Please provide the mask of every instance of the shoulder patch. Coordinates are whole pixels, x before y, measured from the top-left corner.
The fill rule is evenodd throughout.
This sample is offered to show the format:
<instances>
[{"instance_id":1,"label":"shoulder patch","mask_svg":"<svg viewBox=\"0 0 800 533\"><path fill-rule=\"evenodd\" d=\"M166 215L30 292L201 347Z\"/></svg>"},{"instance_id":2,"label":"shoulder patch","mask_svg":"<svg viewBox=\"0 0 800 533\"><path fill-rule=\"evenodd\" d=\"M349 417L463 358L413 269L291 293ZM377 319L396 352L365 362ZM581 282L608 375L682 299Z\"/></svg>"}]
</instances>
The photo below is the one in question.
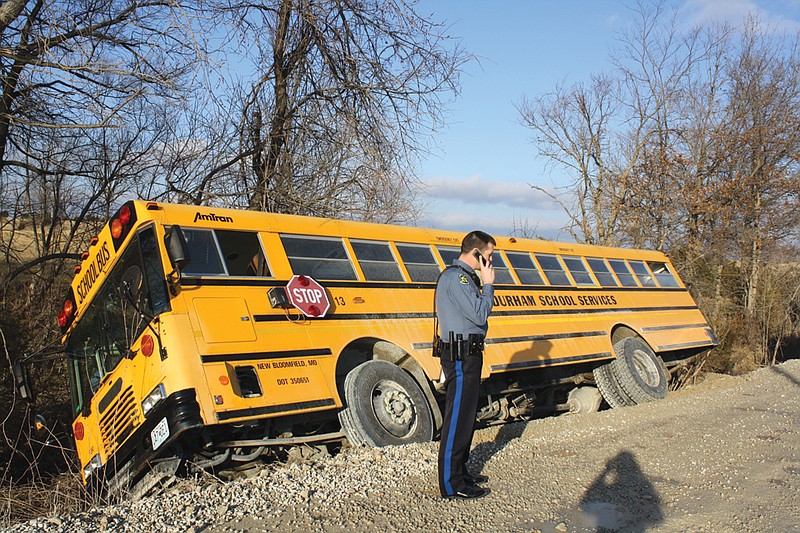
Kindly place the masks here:
<instances>
[{"instance_id":1,"label":"shoulder patch","mask_svg":"<svg viewBox=\"0 0 800 533\"><path fill-rule=\"evenodd\" d=\"M469 281L466 275L462 273L462 274L459 275L459 280L461 284L469 284Z\"/></svg>"}]
</instances>

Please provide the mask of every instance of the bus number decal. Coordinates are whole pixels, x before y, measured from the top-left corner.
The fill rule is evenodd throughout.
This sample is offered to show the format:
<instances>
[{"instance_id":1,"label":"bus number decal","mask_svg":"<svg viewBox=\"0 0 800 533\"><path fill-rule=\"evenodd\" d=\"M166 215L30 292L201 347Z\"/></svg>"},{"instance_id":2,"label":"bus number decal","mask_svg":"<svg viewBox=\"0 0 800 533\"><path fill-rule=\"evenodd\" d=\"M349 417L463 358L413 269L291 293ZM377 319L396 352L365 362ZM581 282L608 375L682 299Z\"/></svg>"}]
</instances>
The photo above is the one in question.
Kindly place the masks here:
<instances>
[{"instance_id":1,"label":"bus number decal","mask_svg":"<svg viewBox=\"0 0 800 533\"><path fill-rule=\"evenodd\" d=\"M290 384L293 385L310 383L310 378L306 376L300 376L302 377L281 378L276 380L277 385L281 386Z\"/></svg>"}]
</instances>

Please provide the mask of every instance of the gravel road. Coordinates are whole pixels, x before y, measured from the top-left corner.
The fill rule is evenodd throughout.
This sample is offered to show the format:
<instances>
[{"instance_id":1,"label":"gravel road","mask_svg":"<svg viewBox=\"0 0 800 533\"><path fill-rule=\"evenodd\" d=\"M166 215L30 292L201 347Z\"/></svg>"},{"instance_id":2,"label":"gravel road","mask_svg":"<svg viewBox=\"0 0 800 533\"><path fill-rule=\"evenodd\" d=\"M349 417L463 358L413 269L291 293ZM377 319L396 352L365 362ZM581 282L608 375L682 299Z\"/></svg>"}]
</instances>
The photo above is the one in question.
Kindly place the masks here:
<instances>
[{"instance_id":1,"label":"gravel road","mask_svg":"<svg viewBox=\"0 0 800 533\"><path fill-rule=\"evenodd\" d=\"M795 360L740 377L710 375L704 382L673 394L658 402L589 414L554 417L477 431L471 457L472 469L488 476L491 494L475 501L444 501L438 497L436 478L437 443L377 449L346 449L336 456L305 459L260 470L252 477L227 483L185 480L162 496L122 505L95 508L79 515L42 518L14 526L13 531L169 531L222 532L257 531L303 532L307 531L544 532L654 531L675 532L800 532L800 360Z\"/></svg>"}]
</instances>

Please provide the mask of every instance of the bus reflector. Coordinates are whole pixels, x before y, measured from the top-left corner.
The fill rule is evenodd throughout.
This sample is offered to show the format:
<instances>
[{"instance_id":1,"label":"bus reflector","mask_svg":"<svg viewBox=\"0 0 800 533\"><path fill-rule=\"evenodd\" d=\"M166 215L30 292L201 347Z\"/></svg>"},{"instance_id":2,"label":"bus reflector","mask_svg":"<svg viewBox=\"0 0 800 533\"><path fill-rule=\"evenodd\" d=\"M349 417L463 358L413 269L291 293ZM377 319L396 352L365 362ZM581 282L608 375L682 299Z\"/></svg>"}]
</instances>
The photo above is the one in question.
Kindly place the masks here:
<instances>
[{"instance_id":1,"label":"bus reflector","mask_svg":"<svg viewBox=\"0 0 800 533\"><path fill-rule=\"evenodd\" d=\"M223 375L222 375L219 377L219 381L222 385L227 386L229 383L229 379L227 376Z\"/></svg>"},{"instance_id":2,"label":"bus reflector","mask_svg":"<svg viewBox=\"0 0 800 533\"><path fill-rule=\"evenodd\" d=\"M78 421L73 428L74 438L79 441L84 439L85 431L84 426L82 422Z\"/></svg>"},{"instance_id":3,"label":"bus reflector","mask_svg":"<svg viewBox=\"0 0 800 533\"><path fill-rule=\"evenodd\" d=\"M153 337L147 334L142 337L141 346L141 350L145 357L151 356L154 350L154 341Z\"/></svg>"}]
</instances>

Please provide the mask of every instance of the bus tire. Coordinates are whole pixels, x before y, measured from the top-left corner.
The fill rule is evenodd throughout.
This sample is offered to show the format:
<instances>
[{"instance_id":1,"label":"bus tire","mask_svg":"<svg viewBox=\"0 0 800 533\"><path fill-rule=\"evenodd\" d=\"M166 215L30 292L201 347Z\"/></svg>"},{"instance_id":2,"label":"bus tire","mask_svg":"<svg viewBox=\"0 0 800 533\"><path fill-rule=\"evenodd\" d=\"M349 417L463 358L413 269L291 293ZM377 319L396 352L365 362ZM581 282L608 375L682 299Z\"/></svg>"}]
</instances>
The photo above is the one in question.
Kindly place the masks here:
<instances>
[{"instance_id":1,"label":"bus tire","mask_svg":"<svg viewBox=\"0 0 800 533\"><path fill-rule=\"evenodd\" d=\"M637 404L665 398L668 391L668 378L662 363L649 346L641 339L637 337L629 337L617 343L614 347L617 358L611 365L612 373L626 395Z\"/></svg>"},{"instance_id":2,"label":"bus tire","mask_svg":"<svg viewBox=\"0 0 800 533\"><path fill-rule=\"evenodd\" d=\"M341 418L346 436L353 435L355 441L373 447L432 441L434 432L433 418L423 392L414 379L400 367L386 361L372 360L361 364L350 372L345 379L344 390L347 406L345 416Z\"/></svg>"},{"instance_id":3,"label":"bus tire","mask_svg":"<svg viewBox=\"0 0 800 533\"><path fill-rule=\"evenodd\" d=\"M343 430L349 443L353 447L366 446L367 444L365 437L360 432L359 428L355 424L349 406L340 410L338 416Z\"/></svg>"},{"instance_id":4,"label":"bus tire","mask_svg":"<svg viewBox=\"0 0 800 533\"><path fill-rule=\"evenodd\" d=\"M629 406L636 405L625 393L617 382L611 370L613 362L598 367L593 370L595 382L603 398L610 407L614 409Z\"/></svg>"}]
</instances>

